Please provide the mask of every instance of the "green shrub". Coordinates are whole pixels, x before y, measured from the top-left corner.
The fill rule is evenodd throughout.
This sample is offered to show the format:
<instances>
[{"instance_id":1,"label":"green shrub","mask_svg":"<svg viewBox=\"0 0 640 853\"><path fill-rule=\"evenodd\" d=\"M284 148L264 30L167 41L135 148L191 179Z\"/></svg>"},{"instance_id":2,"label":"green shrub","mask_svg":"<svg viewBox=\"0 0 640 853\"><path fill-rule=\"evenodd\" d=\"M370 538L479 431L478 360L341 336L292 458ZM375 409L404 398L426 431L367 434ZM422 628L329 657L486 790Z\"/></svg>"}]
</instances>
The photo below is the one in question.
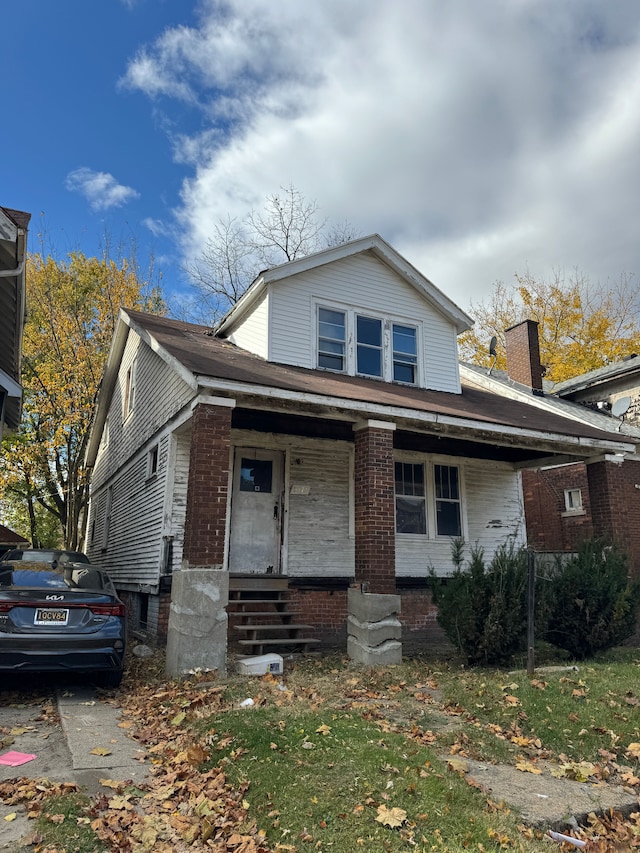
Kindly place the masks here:
<instances>
[{"instance_id":1,"label":"green shrub","mask_svg":"<svg viewBox=\"0 0 640 853\"><path fill-rule=\"evenodd\" d=\"M550 573L546 583L537 584L544 599L545 620L547 624L546 638L554 645L567 651L578 660L619 644L634 633L640 602L640 582L629 580L627 556L621 549L596 539L583 542L575 555L557 561Z\"/></svg>"},{"instance_id":2,"label":"green shrub","mask_svg":"<svg viewBox=\"0 0 640 853\"><path fill-rule=\"evenodd\" d=\"M472 548L468 566L463 569L463 542L455 539L452 549L452 556L456 568L452 576L445 579L433 578L433 599L438 608L438 621L449 639L467 657L468 663L500 664L509 660L513 654L526 650L527 618L527 553L525 549L515 547L512 541L498 548L488 567L485 564L483 549L476 547Z\"/></svg>"}]
</instances>

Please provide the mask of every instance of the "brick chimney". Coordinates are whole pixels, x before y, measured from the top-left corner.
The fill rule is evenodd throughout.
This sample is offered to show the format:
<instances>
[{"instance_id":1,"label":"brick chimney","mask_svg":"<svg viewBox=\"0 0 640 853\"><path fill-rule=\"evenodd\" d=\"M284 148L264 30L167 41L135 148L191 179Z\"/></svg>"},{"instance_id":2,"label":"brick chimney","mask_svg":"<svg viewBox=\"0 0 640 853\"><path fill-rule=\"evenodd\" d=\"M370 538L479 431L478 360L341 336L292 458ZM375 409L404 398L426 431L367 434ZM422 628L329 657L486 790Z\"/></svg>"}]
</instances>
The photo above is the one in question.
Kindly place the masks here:
<instances>
[{"instance_id":1,"label":"brick chimney","mask_svg":"<svg viewBox=\"0 0 640 853\"><path fill-rule=\"evenodd\" d=\"M527 386L537 395L542 395L543 391L542 378L543 372L540 357L538 331L538 322L531 320L526 320L505 330L507 370L510 379Z\"/></svg>"}]
</instances>

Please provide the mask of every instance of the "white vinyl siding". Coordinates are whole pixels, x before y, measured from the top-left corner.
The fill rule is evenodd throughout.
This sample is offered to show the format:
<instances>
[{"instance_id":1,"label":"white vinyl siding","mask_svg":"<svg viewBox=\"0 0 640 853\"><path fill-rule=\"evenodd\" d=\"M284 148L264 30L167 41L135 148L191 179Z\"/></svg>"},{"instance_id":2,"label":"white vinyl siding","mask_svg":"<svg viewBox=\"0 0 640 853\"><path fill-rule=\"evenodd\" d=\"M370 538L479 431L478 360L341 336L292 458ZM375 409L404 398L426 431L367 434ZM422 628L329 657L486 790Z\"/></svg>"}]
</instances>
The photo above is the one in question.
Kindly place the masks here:
<instances>
[{"instance_id":1,"label":"white vinyl siding","mask_svg":"<svg viewBox=\"0 0 640 853\"><path fill-rule=\"evenodd\" d=\"M423 364L418 372L421 386L455 393L460 393L456 331L449 321L409 284L372 256L361 255L336 262L270 285L271 299L270 313L271 323L269 360L312 368L316 367L317 329L317 307L342 308L373 317L388 318L402 325L418 326L421 333L417 351L423 355Z\"/></svg>"},{"instance_id":2,"label":"white vinyl siding","mask_svg":"<svg viewBox=\"0 0 640 853\"><path fill-rule=\"evenodd\" d=\"M265 359L269 359L269 306L270 302L268 293L265 293L244 321L230 334L228 339L237 346L247 350Z\"/></svg>"}]
</instances>

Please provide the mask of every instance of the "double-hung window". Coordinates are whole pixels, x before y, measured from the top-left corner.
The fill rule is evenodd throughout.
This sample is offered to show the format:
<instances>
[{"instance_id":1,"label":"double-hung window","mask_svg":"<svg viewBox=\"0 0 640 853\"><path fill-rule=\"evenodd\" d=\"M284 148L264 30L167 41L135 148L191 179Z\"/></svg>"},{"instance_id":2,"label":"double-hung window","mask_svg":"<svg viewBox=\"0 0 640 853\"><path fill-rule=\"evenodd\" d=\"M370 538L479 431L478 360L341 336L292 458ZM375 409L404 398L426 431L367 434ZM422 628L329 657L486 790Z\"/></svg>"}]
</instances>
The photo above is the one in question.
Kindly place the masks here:
<instances>
[{"instance_id":1,"label":"double-hung window","mask_svg":"<svg viewBox=\"0 0 640 853\"><path fill-rule=\"evenodd\" d=\"M421 534L426 534L426 505L424 471L424 465L411 463L395 462L396 532L400 533Z\"/></svg>"},{"instance_id":2,"label":"double-hung window","mask_svg":"<svg viewBox=\"0 0 640 853\"><path fill-rule=\"evenodd\" d=\"M356 317L357 365L356 373L382 378L383 374L382 320L359 315Z\"/></svg>"},{"instance_id":3,"label":"double-hung window","mask_svg":"<svg viewBox=\"0 0 640 853\"><path fill-rule=\"evenodd\" d=\"M318 317L318 367L344 372L346 368L346 312L323 308L319 308Z\"/></svg>"},{"instance_id":4,"label":"double-hung window","mask_svg":"<svg viewBox=\"0 0 640 853\"><path fill-rule=\"evenodd\" d=\"M408 323L396 322L392 319L361 314L349 308L342 310L337 307L317 306L317 367L353 375L357 375L414 385L419 384L418 356L419 352L419 328Z\"/></svg>"},{"instance_id":5,"label":"double-hung window","mask_svg":"<svg viewBox=\"0 0 640 853\"><path fill-rule=\"evenodd\" d=\"M455 466L436 464L434 468L435 501L436 519L436 531L438 535L458 537L462 535L461 518L461 509L459 475L459 469Z\"/></svg>"},{"instance_id":6,"label":"double-hung window","mask_svg":"<svg viewBox=\"0 0 640 853\"><path fill-rule=\"evenodd\" d=\"M392 331L393 345L393 381L416 384L417 358L417 349L416 328L393 323Z\"/></svg>"}]
</instances>

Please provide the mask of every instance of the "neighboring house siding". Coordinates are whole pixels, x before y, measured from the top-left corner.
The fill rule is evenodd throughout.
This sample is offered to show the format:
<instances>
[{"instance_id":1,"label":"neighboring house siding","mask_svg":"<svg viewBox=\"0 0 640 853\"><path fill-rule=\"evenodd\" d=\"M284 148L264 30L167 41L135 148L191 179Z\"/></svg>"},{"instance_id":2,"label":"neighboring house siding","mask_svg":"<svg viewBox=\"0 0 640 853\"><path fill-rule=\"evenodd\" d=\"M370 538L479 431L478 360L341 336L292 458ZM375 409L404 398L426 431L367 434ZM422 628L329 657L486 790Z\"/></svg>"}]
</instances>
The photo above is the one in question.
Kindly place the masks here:
<instances>
[{"instance_id":1,"label":"neighboring house siding","mask_svg":"<svg viewBox=\"0 0 640 853\"><path fill-rule=\"evenodd\" d=\"M455 330L443 316L426 302L414 288L373 257L357 256L309 271L272 285L270 361L315 368L316 326L315 305L320 304L357 308L358 312L373 316L389 317L409 323L419 323L422 331L420 346L425 366L421 374L422 383L425 387L456 393L460 390Z\"/></svg>"},{"instance_id":2,"label":"neighboring house siding","mask_svg":"<svg viewBox=\"0 0 640 853\"><path fill-rule=\"evenodd\" d=\"M506 465L453 458L443 460L439 457L436 461L460 466L462 489L463 537L467 543L467 556L470 546L480 545L484 550L489 559L497 547L512 536L517 544L524 543L524 513L520 491L519 475ZM426 537L405 534L396 534L396 576L425 577L433 570L437 575L448 575L454 568L451 558L451 538L430 535ZM426 459L417 455L413 457L403 454L402 459L417 461ZM431 524L429 529L433 531L433 506L428 506Z\"/></svg>"},{"instance_id":3,"label":"neighboring house siding","mask_svg":"<svg viewBox=\"0 0 640 853\"><path fill-rule=\"evenodd\" d=\"M265 293L244 322L229 336L229 340L236 345L266 359L269 359L268 343L269 295Z\"/></svg>"},{"instance_id":4,"label":"neighboring house siding","mask_svg":"<svg viewBox=\"0 0 640 853\"><path fill-rule=\"evenodd\" d=\"M112 478L121 466L146 442L153 438L169 419L186 405L193 395L193 391L186 382L149 347L143 344L137 334L130 331L123 357L109 412L109 431L108 442L99 450L91 481L97 489L108 479ZM128 371L133 369L134 394L132 411L123 422L124 402Z\"/></svg>"}]
</instances>

